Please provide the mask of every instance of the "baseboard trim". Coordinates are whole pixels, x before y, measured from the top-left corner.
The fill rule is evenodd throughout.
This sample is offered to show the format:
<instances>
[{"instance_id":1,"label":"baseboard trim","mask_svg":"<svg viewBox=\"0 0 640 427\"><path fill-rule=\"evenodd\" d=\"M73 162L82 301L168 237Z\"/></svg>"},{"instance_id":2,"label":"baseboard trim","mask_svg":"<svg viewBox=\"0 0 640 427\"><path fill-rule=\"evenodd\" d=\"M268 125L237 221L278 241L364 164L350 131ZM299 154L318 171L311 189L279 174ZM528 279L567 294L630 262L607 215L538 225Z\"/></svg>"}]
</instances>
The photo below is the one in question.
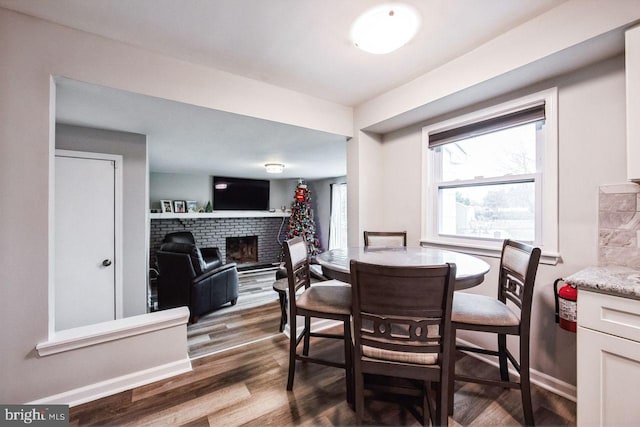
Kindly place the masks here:
<instances>
[{"instance_id":1,"label":"baseboard trim","mask_svg":"<svg viewBox=\"0 0 640 427\"><path fill-rule=\"evenodd\" d=\"M184 373L192 371L191 360L188 358L180 360L107 380L99 382L33 401L27 404L65 404L71 407L99 399L111 395Z\"/></svg>"},{"instance_id":2,"label":"baseboard trim","mask_svg":"<svg viewBox=\"0 0 640 427\"><path fill-rule=\"evenodd\" d=\"M574 402L576 402L577 391L576 386L570 384L534 369L530 369L531 382L544 389ZM499 362L495 359L478 353L468 352L464 352L467 354L493 366L499 367ZM480 347L463 339L457 338L456 342L461 345L478 348ZM517 376L517 372L511 368L509 373Z\"/></svg>"}]
</instances>

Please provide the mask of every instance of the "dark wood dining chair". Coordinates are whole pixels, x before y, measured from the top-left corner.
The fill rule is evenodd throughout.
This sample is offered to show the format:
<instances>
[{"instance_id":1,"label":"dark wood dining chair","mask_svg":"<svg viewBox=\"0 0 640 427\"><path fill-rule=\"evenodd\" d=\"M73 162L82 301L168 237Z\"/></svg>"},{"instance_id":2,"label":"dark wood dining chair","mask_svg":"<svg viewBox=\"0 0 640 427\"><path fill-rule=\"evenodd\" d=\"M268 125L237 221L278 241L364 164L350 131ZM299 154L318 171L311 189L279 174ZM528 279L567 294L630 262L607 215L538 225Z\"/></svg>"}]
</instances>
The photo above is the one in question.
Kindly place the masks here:
<instances>
[{"instance_id":1,"label":"dark wood dining chair","mask_svg":"<svg viewBox=\"0 0 640 427\"><path fill-rule=\"evenodd\" d=\"M406 231L398 232L384 232L368 231L364 231L364 243L365 247L371 246L380 247L407 247L407 235Z\"/></svg>"},{"instance_id":2,"label":"dark wood dining chair","mask_svg":"<svg viewBox=\"0 0 640 427\"><path fill-rule=\"evenodd\" d=\"M449 393L447 392L451 345L451 313L456 271L455 263L436 266L414 267L384 266L364 263L352 260L350 264L353 308L354 338L354 363L356 422L361 425L364 411L365 376L386 377L393 383L394 378L417 380L423 404L423 424L428 425L430 419L434 425L448 425L448 403ZM435 412L431 408L431 384L436 385ZM399 391L399 387L395 384L390 391Z\"/></svg>"},{"instance_id":3,"label":"dark wood dining chair","mask_svg":"<svg viewBox=\"0 0 640 427\"><path fill-rule=\"evenodd\" d=\"M353 382L351 324L351 288L349 284L335 280L329 280L311 286L310 268L306 241L301 237L296 237L284 242L285 265L287 270L289 301L290 349L287 390L292 390L294 381L296 360L346 369L346 382L347 400L351 403L353 394ZM344 363L311 357L309 355L310 337L316 337L340 339L344 341ZM343 323L344 333L341 335L315 332L311 332L310 318L318 318L338 320ZM304 316L304 326L302 332L298 335L297 326L297 316ZM298 354L297 347L302 340L303 346L302 354ZM298 291L303 288L302 293Z\"/></svg>"},{"instance_id":4,"label":"dark wood dining chair","mask_svg":"<svg viewBox=\"0 0 640 427\"><path fill-rule=\"evenodd\" d=\"M453 356L456 350L474 352L498 357L499 363L500 381L467 376L455 375L455 363L450 364L451 372L449 376L450 385L449 414L453 414L453 402L454 380L508 388L517 388L521 391L525 425L534 425L531 394L529 364L530 360L530 322L534 283L541 253L540 249L511 240L505 240L503 244L499 274L497 299L487 296L457 292L454 297L452 316L453 338L451 342ZM466 330L493 333L497 334L498 351L455 344L456 330ZM507 335L519 335L519 362L507 349ZM509 381L508 360L520 375L520 382Z\"/></svg>"}]
</instances>

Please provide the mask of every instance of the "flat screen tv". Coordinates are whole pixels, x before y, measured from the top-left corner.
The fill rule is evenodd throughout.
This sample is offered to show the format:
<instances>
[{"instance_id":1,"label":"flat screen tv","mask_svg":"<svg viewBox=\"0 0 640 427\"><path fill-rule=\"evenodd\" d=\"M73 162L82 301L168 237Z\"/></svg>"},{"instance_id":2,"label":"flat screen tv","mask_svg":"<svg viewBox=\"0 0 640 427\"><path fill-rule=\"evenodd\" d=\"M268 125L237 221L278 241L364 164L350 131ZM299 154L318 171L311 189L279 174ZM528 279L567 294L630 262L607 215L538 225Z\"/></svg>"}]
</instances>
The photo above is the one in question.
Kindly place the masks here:
<instances>
[{"instance_id":1,"label":"flat screen tv","mask_svg":"<svg viewBox=\"0 0 640 427\"><path fill-rule=\"evenodd\" d=\"M269 180L262 180L222 177L214 177L213 190L213 210L269 210Z\"/></svg>"}]
</instances>

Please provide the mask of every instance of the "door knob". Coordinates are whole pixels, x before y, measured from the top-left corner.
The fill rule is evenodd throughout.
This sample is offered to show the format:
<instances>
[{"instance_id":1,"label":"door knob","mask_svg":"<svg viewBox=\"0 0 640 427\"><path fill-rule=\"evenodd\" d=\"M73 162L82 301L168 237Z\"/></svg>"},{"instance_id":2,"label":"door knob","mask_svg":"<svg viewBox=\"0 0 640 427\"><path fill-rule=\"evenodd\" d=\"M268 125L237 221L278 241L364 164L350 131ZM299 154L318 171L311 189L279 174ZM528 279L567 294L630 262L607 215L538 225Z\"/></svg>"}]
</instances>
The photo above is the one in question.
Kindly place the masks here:
<instances>
[{"instance_id":1,"label":"door knob","mask_svg":"<svg viewBox=\"0 0 640 427\"><path fill-rule=\"evenodd\" d=\"M106 267L110 266L112 263L112 261L108 259L104 259L106 260L103 260L102 265Z\"/></svg>"}]
</instances>

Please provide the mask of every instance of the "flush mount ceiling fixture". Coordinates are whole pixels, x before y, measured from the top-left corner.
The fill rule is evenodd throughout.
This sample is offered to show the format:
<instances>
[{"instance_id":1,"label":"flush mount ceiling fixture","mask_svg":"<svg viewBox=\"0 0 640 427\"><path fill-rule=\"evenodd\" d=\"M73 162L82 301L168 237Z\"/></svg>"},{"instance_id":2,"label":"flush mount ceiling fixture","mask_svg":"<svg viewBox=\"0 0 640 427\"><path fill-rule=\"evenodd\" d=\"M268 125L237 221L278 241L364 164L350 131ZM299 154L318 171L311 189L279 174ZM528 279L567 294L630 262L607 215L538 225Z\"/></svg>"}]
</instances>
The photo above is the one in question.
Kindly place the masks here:
<instances>
[{"instance_id":1,"label":"flush mount ceiling fixture","mask_svg":"<svg viewBox=\"0 0 640 427\"><path fill-rule=\"evenodd\" d=\"M411 6L400 3L390 3L377 6L368 10L357 18L351 28L351 39L357 47L367 52L375 54L385 54L396 50L410 41L416 34L420 25L420 17L416 9Z\"/></svg>"},{"instance_id":2,"label":"flush mount ceiling fixture","mask_svg":"<svg viewBox=\"0 0 640 427\"><path fill-rule=\"evenodd\" d=\"M285 165L284 164L276 163L267 163L266 165L265 163L266 172L275 174L278 173L282 173L284 169Z\"/></svg>"}]
</instances>

